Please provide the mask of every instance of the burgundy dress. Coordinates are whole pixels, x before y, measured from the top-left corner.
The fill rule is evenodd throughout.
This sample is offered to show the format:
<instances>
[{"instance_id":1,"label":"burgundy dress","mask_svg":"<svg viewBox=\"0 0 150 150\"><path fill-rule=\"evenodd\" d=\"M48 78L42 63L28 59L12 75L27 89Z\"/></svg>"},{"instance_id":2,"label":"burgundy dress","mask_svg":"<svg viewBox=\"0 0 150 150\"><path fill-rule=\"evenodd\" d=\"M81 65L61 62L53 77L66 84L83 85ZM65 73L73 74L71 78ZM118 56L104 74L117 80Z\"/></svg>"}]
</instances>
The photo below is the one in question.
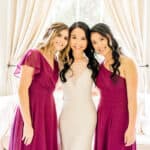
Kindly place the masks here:
<instances>
[{"instance_id":1,"label":"burgundy dress","mask_svg":"<svg viewBox=\"0 0 150 150\"><path fill-rule=\"evenodd\" d=\"M128 108L127 91L125 78L121 77L122 76L117 75L117 80L116 82L111 80L110 76L112 72L106 69L104 65L102 64L101 64L99 69L99 73L97 78L96 80L96 84L100 91L101 98L100 101L98 108L97 117L97 123L95 141L95 150L136 150L136 143L131 146L126 147L124 143L124 135L126 130L128 126L129 117L128 116Z\"/></svg>"},{"instance_id":2,"label":"burgundy dress","mask_svg":"<svg viewBox=\"0 0 150 150\"><path fill-rule=\"evenodd\" d=\"M16 72L15 70L15 75L20 74L21 69L21 65L26 65L30 66L34 68L34 73L33 80L29 89L29 93L30 111L34 133L32 143L27 146L23 143L22 139L23 131L23 120L18 106L15 117L11 135L9 147L9 150L58 150L57 139L57 118L55 105L53 95L53 90L54 92L56 82L58 78L58 65L56 61L55 60L54 66L54 71L49 64L43 56L38 50L33 50L31 49L26 53L21 61L17 67Z\"/></svg>"}]
</instances>

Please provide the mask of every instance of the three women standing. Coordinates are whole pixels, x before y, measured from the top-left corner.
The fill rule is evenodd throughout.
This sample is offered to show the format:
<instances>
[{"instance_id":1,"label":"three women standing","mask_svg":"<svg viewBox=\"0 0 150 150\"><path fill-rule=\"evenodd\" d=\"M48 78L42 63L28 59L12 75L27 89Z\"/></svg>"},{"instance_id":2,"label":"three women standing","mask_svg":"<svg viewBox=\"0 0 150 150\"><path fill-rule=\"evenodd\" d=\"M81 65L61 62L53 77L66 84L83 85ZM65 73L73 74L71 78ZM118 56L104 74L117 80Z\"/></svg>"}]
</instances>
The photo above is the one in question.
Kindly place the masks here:
<instances>
[{"instance_id":1,"label":"three women standing","mask_svg":"<svg viewBox=\"0 0 150 150\"><path fill-rule=\"evenodd\" d=\"M66 49L68 41L68 28L65 24L61 23L52 24L45 34L41 43L39 43L38 48L29 50L18 65L15 74L21 74L19 90L20 105L17 109L11 136L9 150L58 150L57 135L57 119L53 93L58 78L59 70L58 64L55 58L55 54L56 50L61 51L60 56L61 61L60 66L60 77L63 84L64 100L64 104L60 118L60 128L62 144L62 150L91 150L92 144L92 139L96 126L95 150L136 150L135 139L136 104L137 82L137 74L134 62L129 58L121 54L118 44L107 25L101 23L94 26L91 30L91 36L89 27L83 22L76 22L70 27L69 34L69 42L70 48ZM92 86L95 81L98 88L100 89L101 97L97 114L92 98ZM97 52L105 57L104 62L98 66L98 63L94 56L94 50L92 49L92 45Z\"/></svg>"}]
</instances>

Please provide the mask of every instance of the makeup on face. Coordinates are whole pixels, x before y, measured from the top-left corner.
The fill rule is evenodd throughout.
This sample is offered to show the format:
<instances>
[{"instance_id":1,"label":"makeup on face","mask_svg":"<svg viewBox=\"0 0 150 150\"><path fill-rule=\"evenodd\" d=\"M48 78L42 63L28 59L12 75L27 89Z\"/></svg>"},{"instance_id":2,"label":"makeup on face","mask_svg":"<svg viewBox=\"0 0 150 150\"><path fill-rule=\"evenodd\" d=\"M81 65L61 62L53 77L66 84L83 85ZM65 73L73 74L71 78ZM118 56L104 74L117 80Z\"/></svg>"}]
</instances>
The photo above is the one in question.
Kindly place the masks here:
<instances>
[{"instance_id":1,"label":"makeup on face","mask_svg":"<svg viewBox=\"0 0 150 150\"><path fill-rule=\"evenodd\" d=\"M62 50L67 46L69 33L68 30L63 30L59 32L53 40L55 49L58 50Z\"/></svg>"},{"instance_id":2,"label":"makeup on face","mask_svg":"<svg viewBox=\"0 0 150 150\"><path fill-rule=\"evenodd\" d=\"M91 41L94 48L96 52L105 57L111 50L108 45L108 39L100 34L101 33L93 32L91 35Z\"/></svg>"},{"instance_id":3,"label":"makeup on face","mask_svg":"<svg viewBox=\"0 0 150 150\"><path fill-rule=\"evenodd\" d=\"M87 40L84 30L80 28L74 28L76 29L72 30L70 40L70 45L73 51L84 51L86 49L87 45Z\"/></svg>"}]
</instances>

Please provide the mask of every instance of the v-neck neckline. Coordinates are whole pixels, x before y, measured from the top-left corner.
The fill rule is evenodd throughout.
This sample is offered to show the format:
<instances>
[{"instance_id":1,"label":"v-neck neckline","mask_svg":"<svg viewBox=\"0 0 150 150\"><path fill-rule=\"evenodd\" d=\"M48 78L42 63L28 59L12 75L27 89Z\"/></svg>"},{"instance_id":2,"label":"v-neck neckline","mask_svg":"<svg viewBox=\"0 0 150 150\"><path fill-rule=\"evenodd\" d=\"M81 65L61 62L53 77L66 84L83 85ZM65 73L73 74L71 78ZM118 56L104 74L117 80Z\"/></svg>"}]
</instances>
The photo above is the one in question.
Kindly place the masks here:
<instances>
[{"instance_id":1,"label":"v-neck neckline","mask_svg":"<svg viewBox=\"0 0 150 150\"><path fill-rule=\"evenodd\" d=\"M39 51L38 51L42 57L43 59L47 64L52 71L53 73L55 70L55 64L56 62L54 58L54 62L53 67L52 66L46 59L43 54Z\"/></svg>"},{"instance_id":2,"label":"v-neck neckline","mask_svg":"<svg viewBox=\"0 0 150 150\"><path fill-rule=\"evenodd\" d=\"M71 80L73 80L77 83L80 78L84 75L85 71L89 69L87 66L88 62L87 62L85 66L85 68L83 68L83 69L78 75L74 76L71 77ZM81 62L75 62L80 64L75 64L77 65L81 64L82 66ZM71 71L73 71L73 68L71 68Z\"/></svg>"}]
</instances>

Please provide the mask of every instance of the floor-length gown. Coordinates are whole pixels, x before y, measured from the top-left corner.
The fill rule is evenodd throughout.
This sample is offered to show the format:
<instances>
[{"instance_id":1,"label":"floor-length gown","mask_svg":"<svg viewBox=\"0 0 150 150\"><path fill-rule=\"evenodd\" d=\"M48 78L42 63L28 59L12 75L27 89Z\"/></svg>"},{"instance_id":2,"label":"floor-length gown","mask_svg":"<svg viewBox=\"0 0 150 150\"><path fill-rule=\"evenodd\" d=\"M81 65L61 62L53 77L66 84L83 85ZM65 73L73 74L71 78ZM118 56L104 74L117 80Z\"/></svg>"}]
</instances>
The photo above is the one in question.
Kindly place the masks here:
<instances>
[{"instance_id":1,"label":"floor-length gown","mask_svg":"<svg viewBox=\"0 0 150 150\"><path fill-rule=\"evenodd\" d=\"M55 62L54 69L53 69L45 58L38 50L30 49L24 56L20 63L17 66L17 70L16 68L15 75L21 74L20 73L21 69L21 65L25 65L30 66L34 68L34 73L32 82L30 87L29 88L29 97L30 111L32 123L34 131L34 134L32 142L27 146L23 143L22 139L23 131L23 125L24 125L19 106L18 108L17 108L13 126L10 140L9 149L10 150L58 150L57 139L57 119L55 105L53 95L53 90L54 92L56 82L58 78L58 66L56 60Z\"/></svg>"},{"instance_id":2,"label":"floor-length gown","mask_svg":"<svg viewBox=\"0 0 150 150\"><path fill-rule=\"evenodd\" d=\"M92 141L93 135L96 125L96 109L94 104L92 100L92 87L93 81L91 77L91 70L89 70L85 64L83 65L82 63L78 62L76 65L74 72L71 73L71 71L67 73L66 78L67 78L67 82L63 84L64 99L64 103L62 111L60 117L60 128L62 143L62 150L91 150Z\"/></svg>"},{"instance_id":3,"label":"floor-length gown","mask_svg":"<svg viewBox=\"0 0 150 150\"><path fill-rule=\"evenodd\" d=\"M122 76L117 75L117 79L118 80L114 81L109 76L113 73L107 69L104 65L103 62L100 66L99 71L96 82L97 87L100 89L100 93L101 97L100 102L98 107L97 118L97 123L95 141L95 150L136 150L136 144L126 147L124 143L124 136L126 129L127 129L129 120L128 115L128 110L127 93L126 82L125 78L121 77Z\"/></svg>"}]
</instances>

